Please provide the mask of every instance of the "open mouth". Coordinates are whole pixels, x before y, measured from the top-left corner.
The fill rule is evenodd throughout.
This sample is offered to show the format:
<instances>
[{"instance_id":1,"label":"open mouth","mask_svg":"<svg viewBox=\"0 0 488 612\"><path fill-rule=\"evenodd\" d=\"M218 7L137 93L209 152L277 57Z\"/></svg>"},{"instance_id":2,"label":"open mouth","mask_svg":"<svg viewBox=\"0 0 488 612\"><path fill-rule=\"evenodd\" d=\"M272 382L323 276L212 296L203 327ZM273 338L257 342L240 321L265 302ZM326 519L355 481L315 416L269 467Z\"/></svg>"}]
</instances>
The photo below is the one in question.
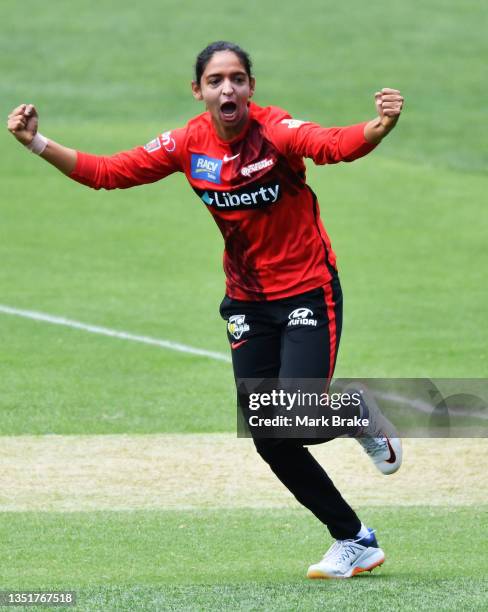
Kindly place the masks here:
<instances>
[{"instance_id":1,"label":"open mouth","mask_svg":"<svg viewBox=\"0 0 488 612\"><path fill-rule=\"evenodd\" d=\"M237 112L237 106L235 102L226 102L221 105L220 110L222 115L225 120L232 120L236 118Z\"/></svg>"}]
</instances>

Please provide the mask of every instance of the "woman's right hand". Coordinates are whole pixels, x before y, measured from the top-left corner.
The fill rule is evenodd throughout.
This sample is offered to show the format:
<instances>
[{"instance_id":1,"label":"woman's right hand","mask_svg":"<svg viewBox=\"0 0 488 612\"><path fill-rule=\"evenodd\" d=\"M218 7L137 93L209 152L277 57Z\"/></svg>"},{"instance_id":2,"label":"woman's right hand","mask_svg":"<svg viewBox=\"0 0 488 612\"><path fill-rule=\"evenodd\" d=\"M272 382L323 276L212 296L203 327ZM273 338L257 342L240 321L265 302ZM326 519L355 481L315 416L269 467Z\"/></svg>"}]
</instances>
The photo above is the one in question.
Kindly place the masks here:
<instances>
[{"instance_id":1,"label":"woman's right hand","mask_svg":"<svg viewBox=\"0 0 488 612\"><path fill-rule=\"evenodd\" d=\"M8 117L7 128L22 145L30 145L38 129L38 114L36 108L31 104L21 104L10 113Z\"/></svg>"}]
</instances>

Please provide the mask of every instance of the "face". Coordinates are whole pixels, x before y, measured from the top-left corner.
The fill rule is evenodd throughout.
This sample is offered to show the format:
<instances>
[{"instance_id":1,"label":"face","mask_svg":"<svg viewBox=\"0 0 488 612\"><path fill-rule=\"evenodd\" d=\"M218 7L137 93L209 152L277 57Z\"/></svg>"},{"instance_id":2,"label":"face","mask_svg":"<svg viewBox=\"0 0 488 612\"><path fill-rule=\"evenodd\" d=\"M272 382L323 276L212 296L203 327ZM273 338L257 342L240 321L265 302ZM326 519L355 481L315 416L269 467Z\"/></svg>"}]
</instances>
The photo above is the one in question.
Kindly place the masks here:
<instances>
[{"instance_id":1,"label":"face","mask_svg":"<svg viewBox=\"0 0 488 612\"><path fill-rule=\"evenodd\" d=\"M254 92L255 82L253 77L249 78L238 56L233 51L218 51L213 54L202 75L200 86L193 80L192 85L193 96L197 99L205 102L207 109L210 113L218 134L222 138L228 140L239 134L247 121L248 113L248 102Z\"/></svg>"}]
</instances>

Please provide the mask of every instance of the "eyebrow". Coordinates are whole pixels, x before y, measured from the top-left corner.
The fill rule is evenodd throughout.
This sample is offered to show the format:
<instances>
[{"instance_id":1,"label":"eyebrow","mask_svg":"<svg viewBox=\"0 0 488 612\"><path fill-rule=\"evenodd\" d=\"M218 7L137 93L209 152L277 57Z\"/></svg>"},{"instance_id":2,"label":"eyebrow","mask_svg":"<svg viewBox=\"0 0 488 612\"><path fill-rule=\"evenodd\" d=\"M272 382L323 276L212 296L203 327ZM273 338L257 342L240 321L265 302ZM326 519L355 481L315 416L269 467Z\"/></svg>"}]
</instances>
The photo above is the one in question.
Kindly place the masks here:
<instances>
[{"instance_id":1,"label":"eyebrow","mask_svg":"<svg viewBox=\"0 0 488 612\"><path fill-rule=\"evenodd\" d=\"M222 73L220 72L215 72L205 76L207 79L214 77L218 77L222 76ZM236 76L247 75L247 71L246 73L243 69L242 71L236 71L231 73L231 76Z\"/></svg>"}]
</instances>

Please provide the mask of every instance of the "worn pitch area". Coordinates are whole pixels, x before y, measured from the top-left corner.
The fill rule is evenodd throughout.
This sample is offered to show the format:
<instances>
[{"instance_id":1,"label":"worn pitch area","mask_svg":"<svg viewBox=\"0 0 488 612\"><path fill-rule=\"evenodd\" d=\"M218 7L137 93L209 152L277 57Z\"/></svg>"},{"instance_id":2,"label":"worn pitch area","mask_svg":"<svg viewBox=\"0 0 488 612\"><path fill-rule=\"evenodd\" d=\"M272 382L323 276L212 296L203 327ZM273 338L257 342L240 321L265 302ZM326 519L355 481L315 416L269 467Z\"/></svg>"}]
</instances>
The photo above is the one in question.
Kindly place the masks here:
<instances>
[{"instance_id":1,"label":"worn pitch area","mask_svg":"<svg viewBox=\"0 0 488 612\"><path fill-rule=\"evenodd\" d=\"M237 439L233 434L215 434L93 435L89 436L13 436L0 438L0 511L54 511L252 507L257 508L290 507L299 505L257 454L250 439ZM485 439L404 439L404 464L396 475L384 476L378 472L355 440L341 439L310 448L351 505L465 505L486 503L486 476L483 472L482 457L486 457L488 445Z\"/></svg>"}]
</instances>

